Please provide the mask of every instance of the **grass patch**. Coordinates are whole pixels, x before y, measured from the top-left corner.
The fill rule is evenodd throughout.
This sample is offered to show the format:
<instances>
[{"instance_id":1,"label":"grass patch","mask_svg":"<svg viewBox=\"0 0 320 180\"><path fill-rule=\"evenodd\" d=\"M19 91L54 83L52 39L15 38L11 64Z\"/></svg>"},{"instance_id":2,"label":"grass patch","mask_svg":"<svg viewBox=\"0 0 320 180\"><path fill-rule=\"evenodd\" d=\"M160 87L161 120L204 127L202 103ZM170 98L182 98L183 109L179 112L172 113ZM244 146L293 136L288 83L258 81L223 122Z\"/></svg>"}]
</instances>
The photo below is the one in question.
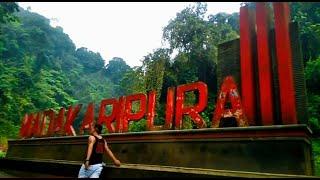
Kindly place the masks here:
<instances>
[{"instance_id":1,"label":"grass patch","mask_svg":"<svg viewBox=\"0 0 320 180\"><path fill-rule=\"evenodd\" d=\"M6 150L8 149L8 145L7 138L5 137L0 137L0 158L4 158L6 155Z\"/></svg>"},{"instance_id":2,"label":"grass patch","mask_svg":"<svg viewBox=\"0 0 320 180\"><path fill-rule=\"evenodd\" d=\"M0 151L0 158L4 158L6 156L6 152L4 152Z\"/></svg>"},{"instance_id":3,"label":"grass patch","mask_svg":"<svg viewBox=\"0 0 320 180\"><path fill-rule=\"evenodd\" d=\"M1 137L0 135L0 151L6 151L8 148L8 142L7 137Z\"/></svg>"},{"instance_id":4,"label":"grass patch","mask_svg":"<svg viewBox=\"0 0 320 180\"><path fill-rule=\"evenodd\" d=\"M313 152L311 153L313 153L314 163L315 174L316 176L320 176L320 139L312 139L312 148Z\"/></svg>"}]
</instances>

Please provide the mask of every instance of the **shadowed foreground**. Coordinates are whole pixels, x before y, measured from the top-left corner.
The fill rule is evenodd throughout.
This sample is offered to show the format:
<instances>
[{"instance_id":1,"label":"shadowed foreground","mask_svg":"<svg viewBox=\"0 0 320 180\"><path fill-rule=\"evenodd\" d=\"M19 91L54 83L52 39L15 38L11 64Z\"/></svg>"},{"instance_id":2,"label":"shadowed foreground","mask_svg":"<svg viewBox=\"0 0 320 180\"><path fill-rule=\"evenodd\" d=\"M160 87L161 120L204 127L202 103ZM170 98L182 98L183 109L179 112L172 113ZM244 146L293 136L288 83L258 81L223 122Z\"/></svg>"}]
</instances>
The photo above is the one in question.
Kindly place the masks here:
<instances>
[{"instance_id":1,"label":"shadowed foreground","mask_svg":"<svg viewBox=\"0 0 320 180\"><path fill-rule=\"evenodd\" d=\"M45 178L63 178L67 176L60 176L49 174L40 173L36 172L26 171L22 171L10 169L0 169L0 178L15 178L28 177Z\"/></svg>"}]
</instances>

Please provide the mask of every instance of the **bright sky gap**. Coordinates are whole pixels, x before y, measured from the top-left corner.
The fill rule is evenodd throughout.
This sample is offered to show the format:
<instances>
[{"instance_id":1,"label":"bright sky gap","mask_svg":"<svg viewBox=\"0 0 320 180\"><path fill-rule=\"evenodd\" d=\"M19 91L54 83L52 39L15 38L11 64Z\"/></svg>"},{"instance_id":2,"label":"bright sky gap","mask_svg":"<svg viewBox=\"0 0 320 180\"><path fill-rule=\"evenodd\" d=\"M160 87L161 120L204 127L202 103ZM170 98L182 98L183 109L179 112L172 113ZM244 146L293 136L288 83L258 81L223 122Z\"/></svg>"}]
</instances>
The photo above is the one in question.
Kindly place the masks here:
<instances>
[{"instance_id":1,"label":"bright sky gap","mask_svg":"<svg viewBox=\"0 0 320 180\"><path fill-rule=\"evenodd\" d=\"M120 57L124 59L129 66L140 66L142 58L157 49L168 45L163 44L162 37L163 28L169 23L170 19L175 18L176 14L185 8L194 4L193 2L102 2L79 2L75 3L67 2L19 2L18 5L25 9L29 7L31 12L35 12L51 20L51 26L62 26L64 33L68 34L75 44L77 48L85 47L92 51L100 53L106 63L114 57ZM240 2L207 2L207 15L211 14L213 15L222 12L230 13L239 12Z\"/></svg>"}]
</instances>

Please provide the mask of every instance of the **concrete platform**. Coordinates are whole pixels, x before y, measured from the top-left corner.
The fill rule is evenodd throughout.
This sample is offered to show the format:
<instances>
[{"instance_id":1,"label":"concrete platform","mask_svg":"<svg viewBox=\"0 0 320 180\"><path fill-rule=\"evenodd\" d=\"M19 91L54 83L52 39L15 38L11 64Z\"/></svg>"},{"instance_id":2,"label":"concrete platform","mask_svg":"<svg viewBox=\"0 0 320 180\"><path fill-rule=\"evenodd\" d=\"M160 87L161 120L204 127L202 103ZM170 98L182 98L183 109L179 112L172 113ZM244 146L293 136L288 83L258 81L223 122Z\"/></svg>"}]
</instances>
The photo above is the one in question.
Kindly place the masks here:
<instances>
[{"instance_id":1,"label":"concrete platform","mask_svg":"<svg viewBox=\"0 0 320 180\"><path fill-rule=\"evenodd\" d=\"M293 175L312 176L314 171L310 139L312 133L308 127L304 125L287 125L283 126L243 127L231 128L218 128L187 130L175 130L144 132L134 133L112 134L103 135L107 140L111 149L124 165L121 168L112 167L109 158L104 159L109 170L106 176L115 177L134 177L142 175L145 177L190 177L218 177L223 176L240 177L244 176L248 177L289 176ZM30 165L34 166L38 163L40 167L50 167L49 170L55 172L60 172L59 175L70 168L69 172L73 172L73 174L62 174L65 175L75 177L85 156L87 140L88 136L80 136L76 137L60 137L25 139L23 140L9 140L9 147L6 158L8 164L12 164L13 169L20 163L31 163Z\"/></svg>"}]
</instances>

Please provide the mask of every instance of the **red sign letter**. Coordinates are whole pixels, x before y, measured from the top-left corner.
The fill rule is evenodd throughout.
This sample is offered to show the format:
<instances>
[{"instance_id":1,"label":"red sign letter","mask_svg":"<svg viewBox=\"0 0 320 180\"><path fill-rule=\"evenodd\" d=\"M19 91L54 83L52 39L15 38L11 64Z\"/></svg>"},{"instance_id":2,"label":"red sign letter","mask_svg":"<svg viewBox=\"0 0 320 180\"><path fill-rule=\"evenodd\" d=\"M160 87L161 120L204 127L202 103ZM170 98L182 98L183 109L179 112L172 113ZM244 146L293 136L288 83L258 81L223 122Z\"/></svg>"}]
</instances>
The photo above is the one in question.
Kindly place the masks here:
<instances>
[{"instance_id":1,"label":"red sign letter","mask_svg":"<svg viewBox=\"0 0 320 180\"><path fill-rule=\"evenodd\" d=\"M146 95L141 93L133 95L131 95L126 97L125 104L125 112L123 120L123 131L125 132L129 131L128 130L129 121L133 120L137 120L141 119L144 115L146 110ZM140 101L140 107L138 112L136 113L132 113L132 102L135 101Z\"/></svg>"},{"instance_id":2,"label":"red sign letter","mask_svg":"<svg viewBox=\"0 0 320 180\"><path fill-rule=\"evenodd\" d=\"M189 115L196 124L198 128L202 128L206 126L205 122L198 113L199 113L204 110L207 104L207 94L208 94L207 90L207 86L205 83L201 82L196 82L191 84L183 85L177 87L176 107L176 111L175 128L177 129L181 129L182 127L182 120L183 114L185 114ZM199 93L199 102L197 105L189 107L184 107L184 93L189 91L193 91L198 89Z\"/></svg>"},{"instance_id":3,"label":"red sign letter","mask_svg":"<svg viewBox=\"0 0 320 180\"><path fill-rule=\"evenodd\" d=\"M90 129L94 120L94 103L90 103L87 108L87 110L84 118L82 122L82 124L80 128L80 134L83 134L84 129Z\"/></svg>"},{"instance_id":4,"label":"red sign letter","mask_svg":"<svg viewBox=\"0 0 320 180\"><path fill-rule=\"evenodd\" d=\"M55 133L61 131L63 125L64 119L64 115L65 109L63 108L62 107L56 117L53 118L55 119L50 119L50 123L48 129L47 136L51 136Z\"/></svg>"},{"instance_id":5,"label":"red sign letter","mask_svg":"<svg viewBox=\"0 0 320 180\"><path fill-rule=\"evenodd\" d=\"M112 123L116 118L116 116L118 112L118 101L116 99L112 98L113 99L105 99L101 101L99 113L98 124L100 124L105 123L109 133L114 133L115 131L115 129ZM105 110L107 105L112 105L112 111L110 115L108 116L105 115Z\"/></svg>"},{"instance_id":6,"label":"red sign letter","mask_svg":"<svg viewBox=\"0 0 320 180\"><path fill-rule=\"evenodd\" d=\"M63 130L63 126L65 117L64 114L65 116L65 108L61 108L59 112L58 117L57 116L55 120L54 133L58 133L62 131Z\"/></svg>"},{"instance_id":7,"label":"red sign letter","mask_svg":"<svg viewBox=\"0 0 320 180\"><path fill-rule=\"evenodd\" d=\"M40 126L40 136L45 136L46 134L45 129L46 131L47 117L51 118L50 119L50 122L49 127L50 125L50 124L54 123L54 114L55 114L53 110L49 109L51 110L47 110L43 112L43 114Z\"/></svg>"},{"instance_id":8,"label":"red sign letter","mask_svg":"<svg viewBox=\"0 0 320 180\"><path fill-rule=\"evenodd\" d=\"M126 102L126 98L125 96L121 96L119 99L118 108L116 118L116 132L117 132L121 133L123 130L123 123L125 116L126 109L125 106Z\"/></svg>"},{"instance_id":9,"label":"red sign letter","mask_svg":"<svg viewBox=\"0 0 320 180\"><path fill-rule=\"evenodd\" d=\"M220 121L221 118L225 116L223 115L228 113L226 112L230 110L230 109L225 110L225 105L227 101L227 99L230 100L232 106L231 111L231 116L235 116L238 126L242 127L243 126L248 126L248 123L244 115L241 103L241 101L237 88L236 84L231 76L227 76L222 83L215 109L212 123L212 127L215 128L219 127Z\"/></svg>"},{"instance_id":10,"label":"red sign letter","mask_svg":"<svg viewBox=\"0 0 320 180\"><path fill-rule=\"evenodd\" d=\"M148 104L147 121L147 130L158 130L163 129L163 125L158 126L154 126L155 109L156 105L156 91L150 91L148 94Z\"/></svg>"},{"instance_id":11,"label":"red sign letter","mask_svg":"<svg viewBox=\"0 0 320 180\"><path fill-rule=\"evenodd\" d=\"M30 137L39 137L40 135L40 130L41 132L40 125L40 120L42 113L43 112L38 112L35 118L34 115L32 121L33 123L30 135Z\"/></svg>"},{"instance_id":12,"label":"red sign letter","mask_svg":"<svg viewBox=\"0 0 320 180\"><path fill-rule=\"evenodd\" d=\"M20 138L24 138L28 137L28 131L31 127L31 122L32 118L31 120L32 113L31 115L25 114L24 118L21 125L20 132Z\"/></svg>"},{"instance_id":13,"label":"red sign letter","mask_svg":"<svg viewBox=\"0 0 320 180\"><path fill-rule=\"evenodd\" d=\"M167 129L171 129L172 127L173 118L174 112L174 102L175 88L173 87L169 87L167 91L167 98L166 111L165 128Z\"/></svg>"},{"instance_id":14,"label":"red sign letter","mask_svg":"<svg viewBox=\"0 0 320 180\"><path fill-rule=\"evenodd\" d=\"M75 134L72 124L80 110L82 106L82 104L77 105L74 109L70 105L67 113L66 122L64 128L65 134L67 135L71 135L75 136Z\"/></svg>"}]
</instances>

